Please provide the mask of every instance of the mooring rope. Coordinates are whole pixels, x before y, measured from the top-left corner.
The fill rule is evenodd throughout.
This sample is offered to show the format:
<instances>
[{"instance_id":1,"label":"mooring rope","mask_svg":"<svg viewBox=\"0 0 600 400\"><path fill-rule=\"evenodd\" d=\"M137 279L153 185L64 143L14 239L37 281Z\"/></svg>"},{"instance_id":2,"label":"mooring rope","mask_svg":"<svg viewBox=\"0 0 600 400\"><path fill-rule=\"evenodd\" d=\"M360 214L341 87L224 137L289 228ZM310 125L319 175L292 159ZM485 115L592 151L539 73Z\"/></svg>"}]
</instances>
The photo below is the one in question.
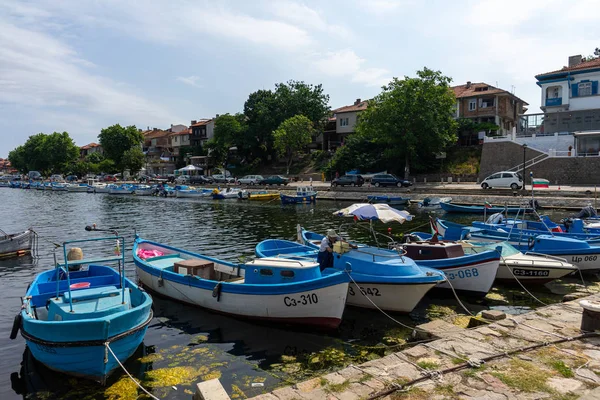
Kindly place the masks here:
<instances>
[{"instance_id":1,"label":"mooring rope","mask_svg":"<svg viewBox=\"0 0 600 400\"><path fill-rule=\"evenodd\" d=\"M109 344L109 342L105 342L105 346L115 359L119 365L132 381L143 391L154 400L160 400L159 398L155 396L143 387L127 370L114 353Z\"/></svg>"}]
</instances>

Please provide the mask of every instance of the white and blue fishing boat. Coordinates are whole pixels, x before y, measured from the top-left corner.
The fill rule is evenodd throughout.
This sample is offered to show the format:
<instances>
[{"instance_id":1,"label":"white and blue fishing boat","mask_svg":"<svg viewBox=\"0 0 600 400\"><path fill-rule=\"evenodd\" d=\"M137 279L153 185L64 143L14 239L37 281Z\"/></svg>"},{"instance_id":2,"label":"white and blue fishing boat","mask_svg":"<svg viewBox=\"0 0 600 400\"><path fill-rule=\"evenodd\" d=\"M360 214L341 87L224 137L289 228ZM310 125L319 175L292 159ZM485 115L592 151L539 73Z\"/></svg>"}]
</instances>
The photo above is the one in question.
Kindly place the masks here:
<instances>
[{"instance_id":1,"label":"white and blue fishing boat","mask_svg":"<svg viewBox=\"0 0 600 400\"><path fill-rule=\"evenodd\" d=\"M133 193L135 189L133 185L129 184L125 184L121 185L111 184L110 186L109 184L109 189L108 193L111 195L126 195L133 194Z\"/></svg>"},{"instance_id":2,"label":"white and blue fishing boat","mask_svg":"<svg viewBox=\"0 0 600 400\"><path fill-rule=\"evenodd\" d=\"M338 242L339 246L334 246L334 255L333 270L344 271L350 267L350 275L353 281L348 288L347 304L365 308L379 308L384 310L407 313L411 312L428 291L445 280L444 273L433 269L418 266L411 258L401 256L397 253L393 254L385 249L360 247L356 249L350 249L347 243ZM269 239L259 243L255 248L255 252L258 257L276 257L284 259L308 259L316 261L318 250L302 244L285 240Z\"/></svg>"},{"instance_id":3,"label":"white and blue fishing boat","mask_svg":"<svg viewBox=\"0 0 600 400\"><path fill-rule=\"evenodd\" d=\"M417 203L419 209L420 208L426 209L428 210L441 208L441 203L448 203L452 201L452 197L426 197L421 201Z\"/></svg>"},{"instance_id":4,"label":"white and blue fishing boat","mask_svg":"<svg viewBox=\"0 0 600 400\"><path fill-rule=\"evenodd\" d=\"M104 383L111 372L131 356L141 343L152 317L152 301L149 295L124 276L124 254L92 259L68 260L68 247L88 242L107 241L113 251L115 239L119 243L117 248L124 249L124 239L120 236L87 240L76 240L63 243L64 263L57 263L56 268L37 275L22 299L21 310L17 316L11 334L12 340L16 337L19 329L34 357L49 368L63 373L94 380ZM110 267L95 263L119 262L119 272ZM89 265L86 269L74 270L84 265Z\"/></svg>"},{"instance_id":5,"label":"white and blue fishing boat","mask_svg":"<svg viewBox=\"0 0 600 400\"><path fill-rule=\"evenodd\" d=\"M176 190L176 197L179 198L190 198L209 197L212 195L213 191L212 189L197 189L189 187L189 188L184 189Z\"/></svg>"},{"instance_id":6,"label":"white and blue fishing boat","mask_svg":"<svg viewBox=\"0 0 600 400\"><path fill-rule=\"evenodd\" d=\"M264 320L334 329L340 324L346 301L349 278L345 272L335 271L321 272L318 264L310 260L291 260L275 258L260 259L241 264L225 261L158 243L145 240L137 237L133 249L133 256L140 282L148 289L166 297L217 312L245 318Z\"/></svg>"},{"instance_id":7,"label":"white and blue fishing boat","mask_svg":"<svg viewBox=\"0 0 600 400\"><path fill-rule=\"evenodd\" d=\"M134 190L134 194L138 196L150 196L154 194L157 190L157 186L155 185L147 185L139 184L141 185L136 185Z\"/></svg>"},{"instance_id":8,"label":"white and blue fishing boat","mask_svg":"<svg viewBox=\"0 0 600 400\"><path fill-rule=\"evenodd\" d=\"M56 182L52 182L51 186L51 190L54 191L67 191L67 184L65 183Z\"/></svg>"},{"instance_id":9,"label":"white and blue fishing boat","mask_svg":"<svg viewBox=\"0 0 600 400\"><path fill-rule=\"evenodd\" d=\"M86 183L81 183L77 184L67 184L67 191L70 192L88 193L89 187L90 186Z\"/></svg>"},{"instance_id":10,"label":"white and blue fishing boat","mask_svg":"<svg viewBox=\"0 0 600 400\"><path fill-rule=\"evenodd\" d=\"M8 181L0 181L0 188L10 188L10 182Z\"/></svg>"},{"instance_id":11,"label":"white and blue fishing boat","mask_svg":"<svg viewBox=\"0 0 600 400\"><path fill-rule=\"evenodd\" d=\"M587 240L596 238L600 238L600 227L596 226L593 222L588 222L578 218L565 218L561 224L554 223L548 216L544 215L539 216L539 220L509 219L504 219L501 214L493 214L485 222L475 221L471 224L477 228L490 229L501 229L505 230L542 232L548 234L554 234L558 236L564 236Z\"/></svg>"},{"instance_id":12,"label":"white and blue fishing boat","mask_svg":"<svg viewBox=\"0 0 600 400\"><path fill-rule=\"evenodd\" d=\"M280 193L280 197L282 204L308 204L316 202L317 192L312 186L304 186L302 187L297 187L295 195L291 195Z\"/></svg>"},{"instance_id":13,"label":"white and blue fishing boat","mask_svg":"<svg viewBox=\"0 0 600 400\"><path fill-rule=\"evenodd\" d=\"M236 199L240 199L239 195L241 192L241 190L237 188L232 188L228 187L225 189L216 189L212 190L211 194L213 199L217 200Z\"/></svg>"},{"instance_id":14,"label":"white and blue fishing boat","mask_svg":"<svg viewBox=\"0 0 600 400\"><path fill-rule=\"evenodd\" d=\"M449 289L453 288L457 291L469 296L485 296L492 287L499 267L500 250L488 249L471 254L465 254L462 245L454 242L424 241L418 241L401 244L394 244L395 248L401 250L403 255L416 262L419 266L437 269L444 272L448 281L439 284L436 288ZM320 234L301 229L302 243L317 250L324 236ZM364 245L358 245L362 251L387 251L390 257L399 255L397 251Z\"/></svg>"},{"instance_id":15,"label":"white and blue fishing boat","mask_svg":"<svg viewBox=\"0 0 600 400\"><path fill-rule=\"evenodd\" d=\"M368 202L374 204L378 204L401 205L406 205L410 204L410 198L406 197L399 196L379 195L368 195L367 198Z\"/></svg>"},{"instance_id":16,"label":"white and blue fishing boat","mask_svg":"<svg viewBox=\"0 0 600 400\"><path fill-rule=\"evenodd\" d=\"M438 219L434 220L432 228L446 240L456 240L473 239L479 242L507 242L526 254L542 254L562 258L567 262L575 265L582 271L595 271L600 270L600 246L596 245L597 241L593 240L586 241L568 237L536 233L537 234L529 234L525 231L517 233L512 233L499 230L491 230L465 226Z\"/></svg>"}]
</instances>

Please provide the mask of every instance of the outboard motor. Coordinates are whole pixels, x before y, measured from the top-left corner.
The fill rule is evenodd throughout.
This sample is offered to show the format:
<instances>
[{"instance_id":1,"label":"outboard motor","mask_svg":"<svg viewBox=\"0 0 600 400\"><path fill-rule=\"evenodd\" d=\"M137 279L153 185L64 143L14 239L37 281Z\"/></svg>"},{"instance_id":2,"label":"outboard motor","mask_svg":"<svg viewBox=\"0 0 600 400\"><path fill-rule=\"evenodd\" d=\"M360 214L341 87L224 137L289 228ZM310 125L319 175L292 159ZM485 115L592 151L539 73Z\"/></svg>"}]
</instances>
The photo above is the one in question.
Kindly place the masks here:
<instances>
[{"instance_id":1,"label":"outboard motor","mask_svg":"<svg viewBox=\"0 0 600 400\"><path fill-rule=\"evenodd\" d=\"M587 218L596 217L598 216L596 209L593 206L589 205L580 210L580 212L573 218L579 218L583 219Z\"/></svg>"},{"instance_id":2,"label":"outboard motor","mask_svg":"<svg viewBox=\"0 0 600 400\"><path fill-rule=\"evenodd\" d=\"M502 213L494 213L487 219L485 223L488 224L499 224L503 222L504 217Z\"/></svg>"},{"instance_id":3,"label":"outboard motor","mask_svg":"<svg viewBox=\"0 0 600 400\"><path fill-rule=\"evenodd\" d=\"M533 200L529 200L529 207L533 209L534 210L540 209L541 207L537 199L531 199Z\"/></svg>"}]
</instances>

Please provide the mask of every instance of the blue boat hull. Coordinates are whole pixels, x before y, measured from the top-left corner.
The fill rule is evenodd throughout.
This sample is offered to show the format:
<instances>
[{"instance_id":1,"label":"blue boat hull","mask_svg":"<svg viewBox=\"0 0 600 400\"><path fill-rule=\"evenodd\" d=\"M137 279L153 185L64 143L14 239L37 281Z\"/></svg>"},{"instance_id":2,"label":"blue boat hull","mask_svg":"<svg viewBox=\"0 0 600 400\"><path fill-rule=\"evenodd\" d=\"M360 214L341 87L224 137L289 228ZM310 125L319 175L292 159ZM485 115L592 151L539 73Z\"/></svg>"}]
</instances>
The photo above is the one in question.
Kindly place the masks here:
<instances>
[{"instance_id":1,"label":"blue boat hull","mask_svg":"<svg viewBox=\"0 0 600 400\"><path fill-rule=\"evenodd\" d=\"M385 196L367 196L367 199L369 203L381 204L398 205L406 205L410 202L410 198L404 198L399 196L395 197Z\"/></svg>"},{"instance_id":2,"label":"blue boat hull","mask_svg":"<svg viewBox=\"0 0 600 400\"><path fill-rule=\"evenodd\" d=\"M460 205L447 202L448 203L444 202L439 205L444 211L452 213L470 213L481 214L488 213L490 214L499 212L502 213L506 212L512 214L527 212L532 212L532 209L525 209L517 207L509 207L507 208L494 206L490 208L486 208L485 206L471 205Z\"/></svg>"},{"instance_id":3,"label":"blue boat hull","mask_svg":"<svg viewBox=\"0 0 600 400\"><path fill-rule=\"evenodd\" d=\"M304 196L291 196L283 194L280 195L280 196L282 204L306 204L315 203L317 195L315 194L308 195Z\"/></svg>"}]
</instances>

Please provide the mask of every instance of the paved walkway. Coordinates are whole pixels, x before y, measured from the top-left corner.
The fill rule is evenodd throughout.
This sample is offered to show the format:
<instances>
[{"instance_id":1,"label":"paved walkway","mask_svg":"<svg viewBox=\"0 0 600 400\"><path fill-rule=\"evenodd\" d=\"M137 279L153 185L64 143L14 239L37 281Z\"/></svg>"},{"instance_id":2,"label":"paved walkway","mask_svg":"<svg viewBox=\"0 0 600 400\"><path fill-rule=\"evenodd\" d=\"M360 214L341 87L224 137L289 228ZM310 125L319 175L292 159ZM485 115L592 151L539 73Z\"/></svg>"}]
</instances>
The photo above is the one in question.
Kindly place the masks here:
<instances>
[{"instance_id":1,"label":"paved walkway","mask_svg":"<svg viewBox=\"0 0 600 400\"><path fill-rule=\"evenodd\" d=\"M581 310L578 301L544 307L533 312L498 321L486 326L449 333L438 340L410 348L358 366L351 366L336 372L252 398L256 400L285 400L298 399L351 400L381 398L386 399L436 400L451 399L505 400L512 399L600 399L600 336L571 340L580 334ZM540 345L536 350L510 353L515 350L534 345ZM501 356L487 363L479 364L480 360L495 355ZM400 386L417 379L423 379L419 383L407 386ZM600 300L600 293L587 298L591 300ZM449 368L459 369L448 373L442 373ZM393 388L399 388L391 394L386 392ZM550 344L555 341L563 341L559 344Z\"/></svg>"}]
</instances>

